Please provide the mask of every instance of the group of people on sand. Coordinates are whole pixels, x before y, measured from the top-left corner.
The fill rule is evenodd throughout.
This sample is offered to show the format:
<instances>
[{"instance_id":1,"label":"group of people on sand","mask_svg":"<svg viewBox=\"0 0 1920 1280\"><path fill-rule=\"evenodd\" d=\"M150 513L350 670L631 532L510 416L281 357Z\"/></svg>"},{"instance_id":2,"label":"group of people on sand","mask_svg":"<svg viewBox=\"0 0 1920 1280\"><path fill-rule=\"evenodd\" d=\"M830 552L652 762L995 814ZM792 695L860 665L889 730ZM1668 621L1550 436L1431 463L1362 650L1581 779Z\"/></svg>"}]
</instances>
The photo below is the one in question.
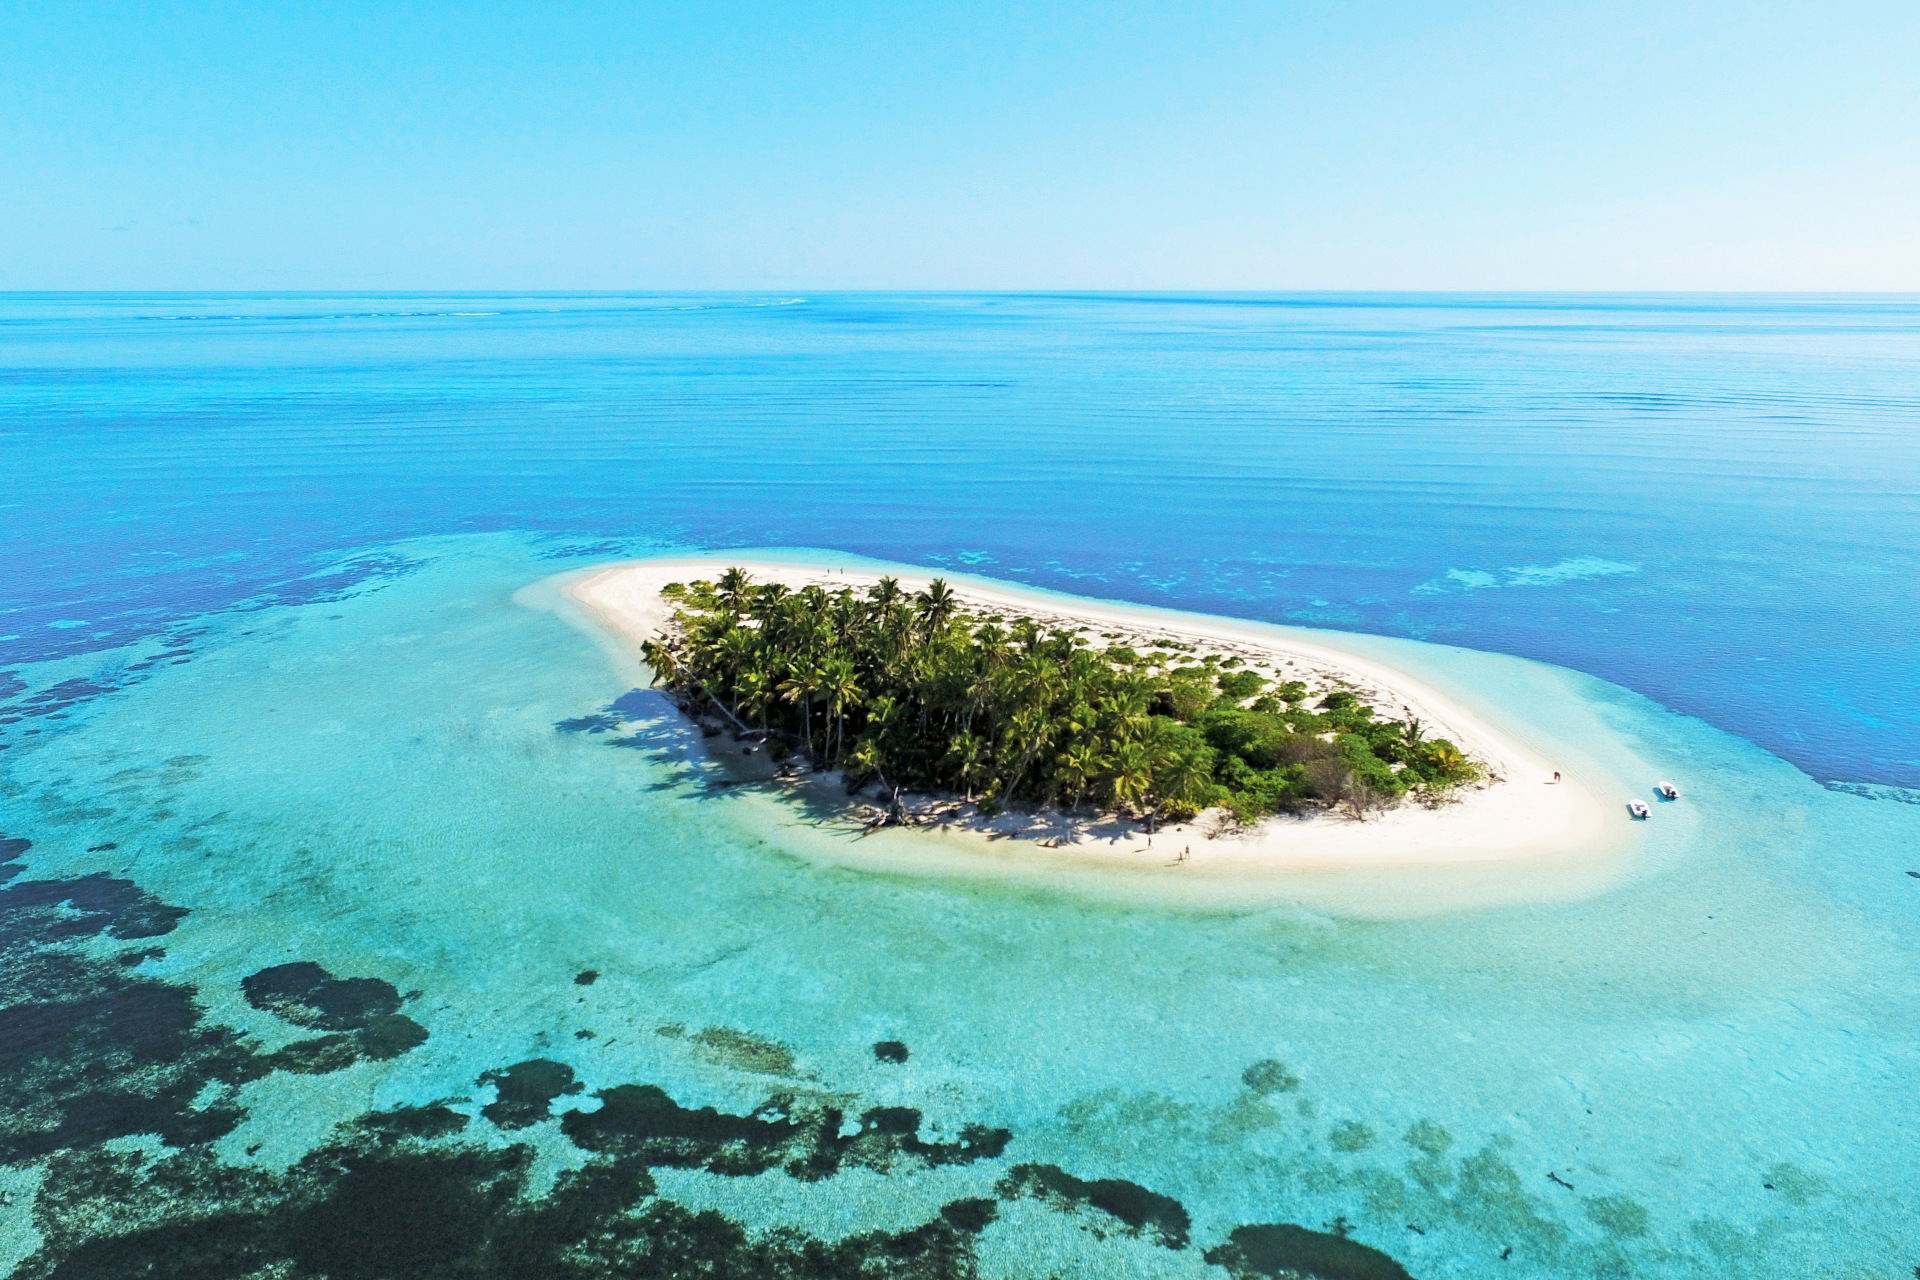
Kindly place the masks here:
<instances>
[{"instance_id":1,"label":"group of people on sand","mask_svg":"<svg viewBox=\"0 0 1920 1280\"><path fill-rule=\"evenodd\" d=\"M1171 865L1183 864L1191 860L1191 847L1189 843L1176 857ZM1147 847L1152 848L1152 838L1150 834L1147 839Z\"/></svg>"}]
</instances>

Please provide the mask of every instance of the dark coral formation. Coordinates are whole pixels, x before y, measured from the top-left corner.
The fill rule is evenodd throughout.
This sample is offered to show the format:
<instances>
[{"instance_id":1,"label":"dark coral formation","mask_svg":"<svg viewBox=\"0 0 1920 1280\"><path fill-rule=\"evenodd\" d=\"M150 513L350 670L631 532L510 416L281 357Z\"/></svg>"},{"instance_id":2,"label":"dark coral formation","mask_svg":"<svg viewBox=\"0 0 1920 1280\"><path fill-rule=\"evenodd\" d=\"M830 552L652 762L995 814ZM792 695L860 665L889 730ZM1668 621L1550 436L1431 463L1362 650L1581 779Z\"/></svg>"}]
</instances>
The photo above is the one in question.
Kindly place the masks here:
<instances>
[{"instance_id":1,"label":"dark coral formation","mask_svg":"<svg viewBox=\"0 0 1920 1280\"><path fill-rule=\"evenodd\" d=\"M97 874L68 879L21 881L0 892L0 930L25 926L25 918L38 915L37 932L44 940L89 937L104 931L114 939L133 940L160 936L172 931L186 910L164 904L128 880Z\"/></svg>"},{"instance_id":2,"label":"dark coral formation","mask_svg":"<svg viewBox=\"0 0 1920 1280\"><path fill-rule=\"evenodd\" d=\"M378 1060L396 1058L429 1038L426 1029L398 1012L403 1000L393 985L383 980L367 978L337 979L316 963L305 961L270 967L245 978L241 985L249 1003L294 1025L336 1033L290 1045L276 1056L275 1066L307 1073L336 1070L363 1057Z\"/></svg>"},{"instance_id":3,"label":"dark coral formation","mask_svg":"<svg viewBox=\"0 0 1920 1280\"><path fill-rule=\"evenodd\" d=\"M482 1108L482 1115L502 1129L524 1128L549 1117L552 1101L562 1096L578 1094L584 1087L576 1081L571 1067L551 1060L535 1058L504 1069L485 1072L477 1079L480 1086L494 1085L498 1100Z\"/></svg>"},{"instance_id":4,"label":"dark coral formation","mask_svg":"<svg viewBox=\"0 0 1920 1280\"><path fill-rule=\"evenodd\" d=\"M954 1143L928 1142L920 1137L921 1112L906 1108L875 1108L862 1114L857 1131L842 1137L846 1116L838 1106L807 1106L791 1094L779 1094L747 1116L731 1115L709 1107L685 1109L656 1085L626 1084L597 1093L603 1104L596 1112L571 1111L562 1119L563 1132L581 1149L638 1160L651 1167L695 1168L730 1176L752 1176L778 1166L795 1178L815 1182L832 1176L846 1166L857 1165L885 1173L899 1163L924 1167L999 1158L1012 1136L1008 1130L968 1124Z\"/></svg>"},{"instance_id":5,"label":"dark coral formation","mask_svg":"<svg viewBox=\"0 0 1920 1280\"><path fill-rule=\"evenodd\" d=\"M1191 1226L1189 1215L1179 1201L1129 1181L1118 1179L1082 1180L1051 1164L1028 1163L1014 1166L996 1189L1001 1198L1028 1196L1039 1199L1067 1212L1083 1206L1098 1210L1118 1223L1118 1231L1137 1236L1148 1234L1168 1249L1179 1250L1187 1248Z\"/></svg>"},{"instance_id":6,"label":"dark coral formation","mask_svg":"<svg viewBox=\"0 0 1920 1280\"><path fill-rule=\"evenodd\" d=\"M0 1126L0 1165L136 1134L155 1133L171 1145L202 1143L227 1133L245 1116L230 1100L238 1085L268 1070L229 1028L204 1026L190 988L131 975L127 965L88 960L68 946L98 937L133 940L168 934L186 912L163 904L128 881L92 875L69 880L19 881L0 893L0 986L11 1002L0 1011ZM0 842L10 867L30 845L24 839Z\"/></svg>"},{"instance_id":7,"label":"dark coral formation","mask_svg":"<svg viewBox=\"0 0 1920 1280\"><path fill-rule=\"evenodd\" d=\"M317 1280L524 1280L531 1277L583 1280L593 1277L752 1277L756 1280L966 1280L976 1274L972 1238L993 1219L992 1202L955 1201L923 1224L898 1232L874 1231L830 1243L792 1230L754 1236L716 1211L695 1212L652 1196L654 1185L643 1163L628 1159L603 1160L562 1176L549 1194L534 1200L525 1193L534 1151L524 1144L500 1148L462 1139L465 1118L441 1107L364 1115L281 1176L220 1170L185 1153L142 1171L134 1158L75 1159L55 1167L42 1194L48 1244L20 1269L23 1280L139 1275L156 1280L232 1280L266 1274ZM128 1213L128 1231L97 1232L85 1212L126 1192L142 1174L143 1212Z\"/></svg>"},{"instance_id":8,"label":"dark coral formation","mask_svg":"<svg viewBox=\"0 0 1920 1280\"><path fill-rule=\"evenodd\" d=\"M856 1167L882 1176L1002 1160L1013 1136L1008 1129L968 1123L953 1137L926 1132L922 1112L908 1107L869 1107L852 1124L844 1107L822 1094L779 1092L745 1115L684 1105L653 1083L614 1084L560 1114L558 1129L587 1159L540 1195L533 1192L534 1146L501 1136L552 1119L556 1102L585 1093L572 1065L540 1057L481 1073L477 1083L496 1092L477 1120L445 1103L364 1113L282 1172L227 1160L211 1145L249 1120L239 1087L276 1070L311 1076L406 1052L427 1038L393 985L375 977L337 977L312 960L272 966L242 980L249 1003L315 1035L266 1054L233 1029L208 1022L192 987L137 974L159 947L101 948L100 939L139 940L171 933L184 915L123 880L94 877L12 883L0 905L0 1061L0 1166L39 1162L45 1168L32 1211L43 1242L14 1272L22 1280L141 1276L156 1280L436 1280L619 1277L785 1280L969 1280L977 1274L975 1239L997 1220L1001 1199L1031 1198L1092 1223L1087 1231L1134 1236L1175 1251L1189 1248L1190 1218L1179 1201L1123 1179L1084 1180L1053 1165L1016 1164L987 1195L953 1199L920 1224L829 1241L787 1228L755 1233L716 1211L694 1211L656 1195L654 1169L700 1170L722 1177L778 1174L813 1183ZM1243 1227L1205 1256L1240 1277L1302 1276L1317 1280L1406 1280L1392 1259L1350 1241L1286 1226ZM758 1058L781 1047L745 1032L675 1030L693 1044ZM0 836L0 885L17 876L29 842ZM880 1042L878 1060L904 1061L905 1044ZM155 1134L161 1145L107 1146L108 1140Z\"/></svg>"},{"instance_id":9,"label":"dark coral formation","mask_svg":"<svg viewBox=\"0 0 1920 1280\"><path fill-rule=\"evenodd\" d=\"M1338 1234L1318 1232L1291 1224L1255 1224L1236 1227L1224 1244L1204 1252L1204 1260L1227 1269L1235 1280L1413 1280L1407 1271L1387 1254Z\"/></svg>"},{"instance_id":10,"label":"dark coral formation","mask_svg":"<svg viewBox=\"0 0 1920 1280\"><path fill-rule=\"evenodd\" d=\"M1301 1084L1300 1079L1289 1072L1282 1062L1272 1059L1263 1059L1250 1065L1242 1074L1242 1082L1253 1093L1263 1096L1295 1089Z\"/></svg>"}]
</instances>

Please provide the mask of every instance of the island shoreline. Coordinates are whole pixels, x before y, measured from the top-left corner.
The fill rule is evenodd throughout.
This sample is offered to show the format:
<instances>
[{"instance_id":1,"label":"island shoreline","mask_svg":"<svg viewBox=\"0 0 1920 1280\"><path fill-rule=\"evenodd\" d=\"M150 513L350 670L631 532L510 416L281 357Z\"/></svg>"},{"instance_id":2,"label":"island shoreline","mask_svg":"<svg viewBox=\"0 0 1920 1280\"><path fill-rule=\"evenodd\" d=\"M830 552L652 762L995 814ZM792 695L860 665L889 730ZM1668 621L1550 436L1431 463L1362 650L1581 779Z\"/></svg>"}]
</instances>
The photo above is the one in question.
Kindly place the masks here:
<instances>
[{"instance_id":1,"label":"island shoreline","mask_svg":"<svg viewBox=\"0 0 1920 1280\"><path fill-rule=\"evenodd\" d=\"M895 870L912 845L936 846L960 864L945 871L990 870L1013 858L1045 866L1245 881L1415 871L1473 878L1503 870L1552 871L1592 888L1624 873L1635 834L1594 793L1596 786L1618 786L1614 778L1590 778L1572 763L1555 786L1550 762L1462 702L1380 659L1340 647L1334 632L1303 639L1291 628L1027 590L991 580L944 574L966 603L1039 618L1051 625L1070 622L1135 636L1146 633L1243 653L1257 651L1340 676L1390 706L1417 714L1490 766L1500 781L1435 811L1406 804L1364 822L1327 813L1275 817L1234 833L1208 829L1204 817L1147 834L1115 822L1013 811L986 819L974 814L923 827L864 833L858 802L847 796L834 773L803 775L797 793L812 811L815 841L824 821L830 843L858 845L856 862ZM922 568L857 561L791 561L745 552L626 561L569 571L540 583L548 606L563 598L585 627L637 664L641 645L668 624L674 607L658 593L667 582L711 578L735 564L761 580L863 588L887 572L912 591L938 575ZM764 763L751 769L728 734L701 743L744 780L772 777ZM922 797L950 809L962 808L941 797ZM769 799L782 804L782 788L771 788Z\"/></svg>"}]
</instances>

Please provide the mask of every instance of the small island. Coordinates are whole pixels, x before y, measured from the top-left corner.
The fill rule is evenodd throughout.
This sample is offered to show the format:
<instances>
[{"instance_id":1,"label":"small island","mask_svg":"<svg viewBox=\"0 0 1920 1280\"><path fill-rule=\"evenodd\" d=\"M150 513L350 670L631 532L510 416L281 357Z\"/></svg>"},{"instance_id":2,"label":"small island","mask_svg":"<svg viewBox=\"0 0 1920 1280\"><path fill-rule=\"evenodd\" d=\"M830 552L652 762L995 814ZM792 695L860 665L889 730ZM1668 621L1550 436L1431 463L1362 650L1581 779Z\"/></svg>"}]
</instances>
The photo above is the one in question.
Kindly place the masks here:
<instances>
[{"instance_id":1,"label":"small island","mask_svg":"<svg viewBox=\"0 0 1920 1280\"><path fill-rule=\"evenodd\" d=\"M1155 639L966 602L940 577L912 592L887 575L863 588L759 581L736 564L713 578L664 584L671 623L643 644L642 657L690 715L720 718L775 760L798 756L813 772L840 771L849 795L879 788L881 825L912 822L904 796L960 797L987 818L1015 805L1076 815L1088 808L1141 823L1146 832L1214 810L1229 824L1246 828L1274 814L1336 809L1358 821L1410 799L1431 808L1454 801L1457 787L1486 779L1486 768L1413 716L1394 719L1338 675L1308 670L1290 677L1282 657L1213 651L1168 637Z\"/></svg>"},{"instance_id":2,"label":"small island","mask_svg":"<svg viewBox=\"0 0 1920 1280\"><path fill-rule=\"evenodd\" d=\"M1531 727L1522 708L1442 689L1404 664L1396 643L1044 592L984 579L942 577L908 566L734 553L636 560L569 570L520 594L598 638L660 692L659 712L630 700L606 728L639 727L661 712L677 719L743 802L733 811L794 852L866 868L929 875L985 875L1112 886L1179 874L1195 902L1321 901L1365 914L1421 913L1464 902L1511 901L1589 891L1625 872L1636 837L1595 795L1623 785L1578 750Z\"/></svg>"}]
</instances>

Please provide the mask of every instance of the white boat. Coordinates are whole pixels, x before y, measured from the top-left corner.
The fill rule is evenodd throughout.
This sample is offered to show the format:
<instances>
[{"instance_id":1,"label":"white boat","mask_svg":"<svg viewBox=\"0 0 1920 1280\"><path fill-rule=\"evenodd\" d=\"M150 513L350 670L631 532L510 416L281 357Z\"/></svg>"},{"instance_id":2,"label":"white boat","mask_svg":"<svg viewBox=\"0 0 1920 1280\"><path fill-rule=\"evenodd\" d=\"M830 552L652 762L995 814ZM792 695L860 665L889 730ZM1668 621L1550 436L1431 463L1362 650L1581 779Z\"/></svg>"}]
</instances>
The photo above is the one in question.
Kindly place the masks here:
<instances>
[{"instance_id":1,"label":"white boat","mask_svg":"<svg viewBox=\"0 0 1920 1280\"><path fill-rule=\"evenodd\" d=\"M1657 788L1662 797L1668 800L1673 800L1679 798L1680 793L1677 787L1669 781L1662 780L1657 784Z\"/></svg>"},{"instance_id":2,"label":"white boat","mask_svg":"<svg viewBox=\"0 0 1920 1280\"><path fill-rule=\"evenodd\" d=\"M1649 817L1650 811L1649 806L1643 801L1636 799L1629 802L1627 806L1629 810L1631 817L1637 820L1643 820Z\"/></svg>"}]
</instances>

